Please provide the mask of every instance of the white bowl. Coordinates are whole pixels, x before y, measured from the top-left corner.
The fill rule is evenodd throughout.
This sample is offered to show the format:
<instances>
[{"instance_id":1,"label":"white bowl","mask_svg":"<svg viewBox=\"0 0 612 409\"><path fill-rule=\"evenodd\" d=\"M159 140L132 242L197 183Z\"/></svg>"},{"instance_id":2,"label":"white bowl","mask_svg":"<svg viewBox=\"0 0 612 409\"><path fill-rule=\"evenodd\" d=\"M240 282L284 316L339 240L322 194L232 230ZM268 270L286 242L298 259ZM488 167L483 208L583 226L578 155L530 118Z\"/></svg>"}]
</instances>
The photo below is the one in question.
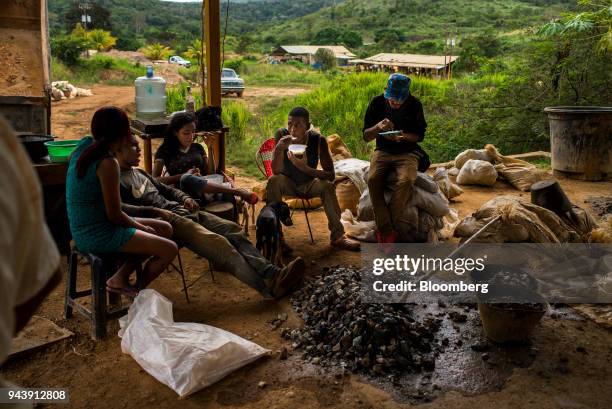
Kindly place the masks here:
<instances>
[{"instance_id":1,"label":"white bowl","mask_svg":"<svg viewBox=\"0 0 612 409\"><path fill-rule=\"evenodd\" d=\"M308 145L300 144L291 144L287 149L295 155L302 155L305 153L307 146Z\"/></svg>"}]
</instances>

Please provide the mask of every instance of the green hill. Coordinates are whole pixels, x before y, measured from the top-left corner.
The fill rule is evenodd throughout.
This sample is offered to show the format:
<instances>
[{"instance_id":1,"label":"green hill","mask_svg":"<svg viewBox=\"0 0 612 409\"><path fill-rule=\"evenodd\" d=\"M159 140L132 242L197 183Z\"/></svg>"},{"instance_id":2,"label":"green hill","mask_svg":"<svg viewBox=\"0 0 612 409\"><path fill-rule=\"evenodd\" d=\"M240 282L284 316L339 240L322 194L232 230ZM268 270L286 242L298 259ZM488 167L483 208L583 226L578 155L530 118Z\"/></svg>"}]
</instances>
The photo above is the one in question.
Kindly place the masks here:
<instances>
[{"instance_id":1,"label":"green hill","mask_svg":"<svg viewBox=\"0 0 612 409\"><path fill-rule=\"evenodd\" d=\"M279 44L344 44L361 56L371 55L380 52L410 52L434 54L442 53L447 31L459 36L461 49L470 43L461 41L478 34L482 36L481 41L489 37L503 36L506 44L522 39L529 28L540 25L576 6L575 0L313 0L266 0L241 3L230 1L226 31L225 27L227 0L222 0L222 31L233 37L248 37L239 42L231 38L226 44L231 50L241 43L241 50L267 52ZM94 3L91 26L111 30L114 36L118 37L117 48L135 50L148 43L160 42L182 53L195 37L199 37L201 28L200 3L177 3L154 0L99 0ZM81 14L73 0L49 0L51 35L70 30L80 19Z\"/></svg>"},{"instance_id":2,"label":"green hill","mask_svg":"<svg viewBox=\"0 0 612 409\"><path fill-rule=\"evenodd\" d=\"M90 11L92 20L90 27L111 30L114 36L118 37L118 49L137 49L146 43L159 42L181 51L196 37L200 37L201 25L201 3L180 3L155 0L99 0L91 2L94 8ZM332 4L335 0L265 0L237 3L233 0L229 3L229 17L227 25L227 34L235 36L254 31L265 24L278 25L287 20L310 14L325 6ZM82 17L75 0L48 0L51 35L71 30ZM227 0L222 0L222 29L224 29Z\"/></svg>"},{"instance_id":3,"label":"green hill","mask_svg":"<svg viewBox=\"0 0 612 409\"><path fill-rule=\"evenodd\" d=\"M393 0L348 0L333 7L326 7L298 19L293 19L281 25L270 26L257 30L260 38L274 38L276 42L284 44L305 43L341 44L346 31L351 31L360 34L365 45L361 48L365 54L371 54L375 52L407 51L442 52L445 32L457 33L460 38L489 29L501 33L520 34L523 29L547 22L576 4L574 0Z\"/></svg>"}]
</instances>

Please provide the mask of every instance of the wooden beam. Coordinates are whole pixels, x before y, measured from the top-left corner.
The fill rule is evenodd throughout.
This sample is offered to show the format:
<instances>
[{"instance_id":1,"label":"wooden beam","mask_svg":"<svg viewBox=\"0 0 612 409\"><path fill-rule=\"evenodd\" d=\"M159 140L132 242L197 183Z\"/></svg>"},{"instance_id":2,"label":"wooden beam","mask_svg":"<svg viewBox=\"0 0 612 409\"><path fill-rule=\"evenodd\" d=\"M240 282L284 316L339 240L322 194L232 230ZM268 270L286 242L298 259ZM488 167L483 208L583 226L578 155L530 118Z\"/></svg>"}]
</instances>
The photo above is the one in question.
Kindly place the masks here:
<instances>
[{"instance_id":1,"label":"wooden beam","mask_svg":"<svg viewBox=\"0 0 612 409\"><path fill-rule=\"evenodd\" d=\"M205 4L204 13L204 22L207 54L206 59L207 85L207 90L206 99L207 105L221 107L221 60L220 37L220 0L204 0Z\"/></svg>"},{"instance_id":2,"label":"wooden beam","mask_svg":"<svg viewBox=\"0 0 612 409\"><path fill-rule=\"evenodd\" d=\"M206 45L206 72L207 76L206 87L206 104L209 106L221 107L222 102L221 97L221 43L220 20L220 0L204 0L203 16ZM223 172L225 169L225 134L228 128L223 128L220 132L218 137L212 147L214 155L218 160L216 172Z\"/></svg>"}]
</instances>

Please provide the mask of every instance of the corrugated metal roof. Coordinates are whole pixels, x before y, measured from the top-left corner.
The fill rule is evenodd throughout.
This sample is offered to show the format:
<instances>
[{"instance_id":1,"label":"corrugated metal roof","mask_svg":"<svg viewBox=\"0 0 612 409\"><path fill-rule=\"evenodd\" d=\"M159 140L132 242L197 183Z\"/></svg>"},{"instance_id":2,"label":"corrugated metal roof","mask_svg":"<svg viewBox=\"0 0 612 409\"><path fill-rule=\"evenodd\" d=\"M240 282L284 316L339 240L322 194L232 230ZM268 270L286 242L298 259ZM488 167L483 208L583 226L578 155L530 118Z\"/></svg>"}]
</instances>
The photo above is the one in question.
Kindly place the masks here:
<instances>
[{"instance_id":1,"label":"corrugated metal roof","mask_svg":"<svg viewBox=\"0 0 612 409\"><path fill-rule=\"evenodd\" d=\"M279 47L290 54L310 54L314 55L319 48L323 48L331 50L337 58L354 58L357 56L351 52L343 46L317 45L283 45Z\"/></svg>"},{"instance_id":2,"label":"corrugated metal roof","mask_svg":"<svg viewBox=\"0 0 612 409\"><path fill-rule=\"evenodd\" d=\"M403 67L428 68L444 68L445 64L456 61L459 56L447 56L429 55L407 54L382 53L363 59L350 61L355 64L368 64L385 65Z\"/></svg>"}]
</instances>

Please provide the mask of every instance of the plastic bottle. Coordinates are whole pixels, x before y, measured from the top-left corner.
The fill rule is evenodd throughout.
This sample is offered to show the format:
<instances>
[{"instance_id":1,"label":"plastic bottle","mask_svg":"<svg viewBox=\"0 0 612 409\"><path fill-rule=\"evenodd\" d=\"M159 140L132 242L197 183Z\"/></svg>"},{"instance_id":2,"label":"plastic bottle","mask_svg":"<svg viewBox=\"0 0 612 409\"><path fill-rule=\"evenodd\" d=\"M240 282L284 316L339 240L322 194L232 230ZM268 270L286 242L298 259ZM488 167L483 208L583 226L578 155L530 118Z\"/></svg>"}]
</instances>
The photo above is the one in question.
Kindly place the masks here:
<instances>
[{"instance_id":1,"label":"plastic bottle","mask_svg":"<svg viewBox=\"0 0 612 409\"><path fill-rule=\"evenodd\" d=\"M154 76L152 65L146 66L146 76L138 77L135 81L136 118L149 120L163 117L166 112L166 81L161 77Z\"/></svg>"},{"instance_id":2,"label":"plastic bottle","mask_svg":"<svg viewBox=\"0 0 612 409\"><path fill-rule=\"evenodd\" d=\"M189 85L187 88L187 92L185 106L185 111L191 113L195 113L195 99L192 94L191 92L191 88Z\"/></svg>"}]
</instances>

